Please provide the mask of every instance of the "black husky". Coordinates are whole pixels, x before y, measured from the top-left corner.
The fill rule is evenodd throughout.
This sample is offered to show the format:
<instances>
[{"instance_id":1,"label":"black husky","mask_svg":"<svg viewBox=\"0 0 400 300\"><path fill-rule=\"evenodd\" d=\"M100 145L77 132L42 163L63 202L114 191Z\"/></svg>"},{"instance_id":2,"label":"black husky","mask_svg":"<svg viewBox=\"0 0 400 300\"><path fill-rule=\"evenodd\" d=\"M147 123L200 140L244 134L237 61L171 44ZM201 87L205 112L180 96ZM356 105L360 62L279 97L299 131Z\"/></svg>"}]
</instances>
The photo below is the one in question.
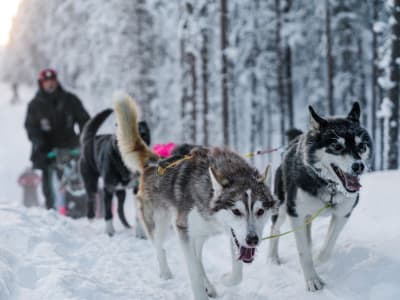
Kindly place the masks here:
<instances>
[{"instance_id":1,"label":"black husky","mask_svg":"<svg viewBox=\"0 0 400 300\"><path fill-rule=\"evenodd\" d=\"M117 197L118 201L118 215L123 225L128 228L131 227L124 216L124 204L126 196L126 188L134 188L134 184L138 177L130 172L125 166L121 158L117 145L117 141L114 135L110 134L95 135L102 124L113 111L112 109L106 109L98 114L85 125L81 138L81 147L80 170L88 197L88 218L93 218L95 214L95 201L98 190L98 183L100 176L103 181L103 196L105 213L106 229L106 233L111 236L115 233L112 221L112 201L114 193ZM145 122L140 122L139 125L142 134L145 138L149 143L149 130ZM140 228L137 228L137 235L141 237L145 236L141 232Z\"/></svg>"},{"instance_id":2,"label":"black husky","mask_svg":"<svg viewBox=\"0 0 400 300\"><path fill-rule=\"evenodd\" d=\"M319 210L324 209L324 215L332 217L325 243L316 258L316 262L324 262L331 256L336 240L358 202L360 186L359 177L367 171L367 166L372 156L372 142L368 133L360 124L360 105L356 102L346 117L338 117L322 118L310 106L311 129L301 135L299 131L294 133L280 168L277 170L275 182L275 193L280 201L279 213L273 216L272 234L278 234L287 213L295 233L295 237L301 265L308 290L312 291L321 290L324 284L315 269L311 246L311 224L305 225L306 221ZM279 263L278 250L278 239L271 239L269 258L271 262Z\"/></svg>"}]
</instances>

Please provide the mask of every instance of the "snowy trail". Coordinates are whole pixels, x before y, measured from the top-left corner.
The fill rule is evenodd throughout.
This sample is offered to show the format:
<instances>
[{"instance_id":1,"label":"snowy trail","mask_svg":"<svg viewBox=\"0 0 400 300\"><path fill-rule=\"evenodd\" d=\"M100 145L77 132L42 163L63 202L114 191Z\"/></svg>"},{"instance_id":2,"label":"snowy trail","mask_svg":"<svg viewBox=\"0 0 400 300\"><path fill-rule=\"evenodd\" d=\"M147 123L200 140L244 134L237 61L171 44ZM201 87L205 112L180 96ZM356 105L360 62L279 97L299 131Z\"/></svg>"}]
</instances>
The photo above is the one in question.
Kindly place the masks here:
<instances>
[{"instance_id":1,"label":"snowy trail","mask_svg":"<svg viewBox=\"0 0 400 300\"><path fill-rule=\"evenodd\" d=\"M132 230L125 230L119 225L117 235L111 239L103 233L103 222L99 220L91 223L86 220L75 221L41 209L25 209L18 205L2 204L0 208L0 299L186 299L190 299L190 288L183 259L175 237L171 238L168 246L169 262L176 278L169 281L159 280L153 249L148 241L135 239ZM211 239L207 244L204 252L206 267L211 279L215 283L221 299L383 299L399 299L400 254L400 243L399 222L396 213L399 207L396 196L398 191L392 188L400 179L399 171L366 176L364 180L365 190L363 198L338 243L332 260L317 269L328 284L321 293L311 294L305 291L292 235L281 240L281 255L284 263L280 267L266 264L266 244L262 245L253 264L245 267L244 281L237 287L229 289L220 284L220 276L229 270L229 258L228 239L222 236ZM327 220L322 219L317 221L314 232L317 245L321 244ZM374 185L379 186L383 196L375 198ZM381 201L394 208L389 212L385 211Z\"/></svg>"},{"instance_id":2,"label":"snowy trail","mask_svg":"<svg viewBox=\"0 0 400 300\"><path fill-rule=\"evenodd\" d=\"M0 102L0 138L2 144L0 154L0 300L24 300L55 299L59 300L120 299L148 300L157 299L176 300L191 299L191 291L182 254L174 235L167 245L169 263L175 276L172 280L164 281L159 278L154 251L149 241L136 239L132 230L126 230L116 221L117 234L112 239L105 235L103 220L97 220L91 223L86 220L75 221L38 208L28 210L20 206L21 195L16 183L16 177L28 163L29 147L22 125L25 108L23 104L11 107L6 103L8 98L2 95ZM317 267L319 274L328 284L323 291L313 294L306 292L297 256L293 234L281 239L281 257L284 263L280 266L273 266L266 263L267 242L261 245L254 263L245 267L243 282L238 287L226 288L221 284L220 277L230 269L228 238L221 236L210 239L206 244L204 255L205 266L211 280L216 286L220 299L225 300L243 299L262 300L310 299L315 300L400 300L400 219L398 215L400 208L398 197L400 193L400 172L384 172L365 176L362 181L363 189L360 202L339 240L332 259L326 264ZM318 219L313 227L315 248L321 245L327 226L327 219ZM134 216L132 198L125 207L132 224ZM285 224L284 229L290 228Z\"/></svg>"}]
</instances>

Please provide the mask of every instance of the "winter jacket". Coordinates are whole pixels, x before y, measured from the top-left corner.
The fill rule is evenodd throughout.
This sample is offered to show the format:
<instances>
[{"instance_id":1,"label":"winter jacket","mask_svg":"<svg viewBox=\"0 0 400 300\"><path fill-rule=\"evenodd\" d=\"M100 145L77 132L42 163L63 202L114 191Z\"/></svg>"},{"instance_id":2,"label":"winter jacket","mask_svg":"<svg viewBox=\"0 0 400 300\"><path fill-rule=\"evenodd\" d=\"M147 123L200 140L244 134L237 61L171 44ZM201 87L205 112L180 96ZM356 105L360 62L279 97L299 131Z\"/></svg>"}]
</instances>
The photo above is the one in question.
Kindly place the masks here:
<instances>
[{"instance_id":1,"label":"winter jacket","mask_svg":"<svg viewBox=\"0 0 400 300\"><path fill-rule=\"evenodd\" d=\"M64 90L60 85L58 90L51 94L49 94L40 89L28 106L25 122L25 126L29 139L32 143L32 147L31 160L35 168L45 168L48 164L47 153L56 148L74 148L79 146L79 134L82 130L84 125L89 118L88 114L81 102L75 95ZM76 130L79 126L79 131Z\"/></svg>"}]
</instances>

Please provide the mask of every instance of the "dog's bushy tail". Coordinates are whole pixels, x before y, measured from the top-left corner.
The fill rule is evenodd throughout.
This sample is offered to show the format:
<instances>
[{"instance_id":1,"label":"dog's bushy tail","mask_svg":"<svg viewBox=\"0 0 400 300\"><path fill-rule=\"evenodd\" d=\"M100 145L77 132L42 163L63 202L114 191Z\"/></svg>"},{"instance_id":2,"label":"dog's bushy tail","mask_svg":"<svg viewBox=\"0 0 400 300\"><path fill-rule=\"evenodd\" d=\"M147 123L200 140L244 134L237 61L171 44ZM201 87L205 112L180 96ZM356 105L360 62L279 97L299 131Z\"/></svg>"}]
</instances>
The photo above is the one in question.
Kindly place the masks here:
<instances>
[{"instance_id":1,"label":"dog's bushy tail","mask_svg":"<svg viewBox=\"0 0 400 300\"><path fill-rule=\"evenodd\" d=\"M128 168L133 172L137 171L142 172L146 163L150 159L158 159L157 155L153 153L140 136L138 126L138 112L136 103L129 95L123 92L118 92L114 94L114 109L116 114L117 124L117 129L116 133L117 137L118 145L123 161Z\"/></svg>"}]
</instances>

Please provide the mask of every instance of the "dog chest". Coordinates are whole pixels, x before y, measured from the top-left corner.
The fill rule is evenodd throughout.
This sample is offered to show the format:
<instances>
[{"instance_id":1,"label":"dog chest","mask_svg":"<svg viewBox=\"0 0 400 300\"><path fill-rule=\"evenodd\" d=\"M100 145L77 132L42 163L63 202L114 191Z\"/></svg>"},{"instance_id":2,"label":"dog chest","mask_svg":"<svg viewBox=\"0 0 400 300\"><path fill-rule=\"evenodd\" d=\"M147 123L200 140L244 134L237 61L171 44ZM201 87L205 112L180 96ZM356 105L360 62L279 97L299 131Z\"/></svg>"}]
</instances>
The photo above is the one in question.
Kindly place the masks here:
<instances>
[{"instance_id":1,"label":"dog chest","mask_svg":"<svg viewBox=\"0 0 400 300\"><path fill-rule=\"evenodd\" d=\"M298 187L296 201L296 211L298 215L303 216L312 215L330 201L331 197L330 193L322 193L317 197L312 195ZM331 208L323 212L321 215L328 215L335 214L339 216L343 216L347 215L351 211L355 204L357 197L357 193L352 197L347 197L340 193L338 193L333 197L334 208Z\"/></svg>"},{"instance_id":2,"label":"dog chest","mask_svg":"<svg viewBox=\"0 0 400 300\"><path fill-rule=\"evenodd\" d=\"M188 230L190 235L193 236L205 237L215 235L221 233L221 229L218 229L218 224L214 217L210 216L206 217L201 214L197 208L193 208L188 215Z\"/></svg>"}]
</instances>

